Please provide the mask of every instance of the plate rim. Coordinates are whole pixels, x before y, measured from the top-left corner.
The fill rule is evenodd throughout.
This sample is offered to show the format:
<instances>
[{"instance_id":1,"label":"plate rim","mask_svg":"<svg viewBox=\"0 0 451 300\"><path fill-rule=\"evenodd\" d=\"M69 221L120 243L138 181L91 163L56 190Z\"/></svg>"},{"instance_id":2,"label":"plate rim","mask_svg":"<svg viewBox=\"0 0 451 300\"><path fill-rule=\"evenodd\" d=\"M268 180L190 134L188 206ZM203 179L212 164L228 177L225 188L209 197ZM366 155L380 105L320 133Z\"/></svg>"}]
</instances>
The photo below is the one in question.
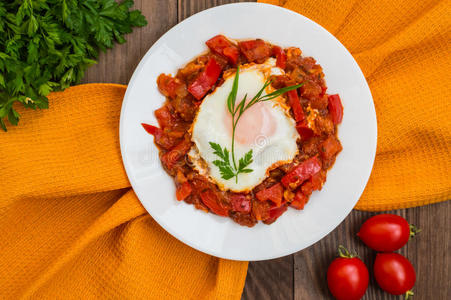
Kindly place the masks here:
<instances>
[{"instance_id":1,"label":"plate rim","mask_svg":"<svg viewBox=\"0 0 451 300\"><path fill-rule=\"evenodd\" d=\"M335 36L322 26L302 14L293 11L279 6L264 3L252 2L240 2L238 3L230 3L209 8L194 14L173 26L163 34L155 41L141 58L128 83L121 107L119 123L119 138L122 161L130 184L138 199L149 214L156 222L160 226L168 233L181 242L198 251L220 258L239 261L261 261L283 257L303 250L311 246L324 238L340 225L346 217L350 214L362 195L369 181L374 165L376 155L378 131L377 118L373 97L370 88L363 72L354 57L350 52ZM163 223L158 216L152 215L140 197L140 192L134 189L129 174L131 174L130 165L125 154L124 135L125 137L124 126L124 118L126 106L129 101L130 87L132 87L138 75L145 64L146 58L153 54L152 49L156 49L166 35L186 23L190 22L192 18L197 17L215 10L221 9L226 6L252 6L257 7L262 6L281 11L301 18L308 23L319 28L321 31L325 31L332 39L349 54L356 65L360 74L363 78L364 84L371 98L370 109L374 116L374 148L369 155L371 158L371 167L368 173L365 177L364 184L362 189L349 211L340 218L331 226L326 230L322 231L319 238L313 239L306 245L296 249L289 249L272 255L254 258L247 256L235 257L222 255L214 250L197 245L174 232L174 231Z\"/></svg>"}]
</instances>

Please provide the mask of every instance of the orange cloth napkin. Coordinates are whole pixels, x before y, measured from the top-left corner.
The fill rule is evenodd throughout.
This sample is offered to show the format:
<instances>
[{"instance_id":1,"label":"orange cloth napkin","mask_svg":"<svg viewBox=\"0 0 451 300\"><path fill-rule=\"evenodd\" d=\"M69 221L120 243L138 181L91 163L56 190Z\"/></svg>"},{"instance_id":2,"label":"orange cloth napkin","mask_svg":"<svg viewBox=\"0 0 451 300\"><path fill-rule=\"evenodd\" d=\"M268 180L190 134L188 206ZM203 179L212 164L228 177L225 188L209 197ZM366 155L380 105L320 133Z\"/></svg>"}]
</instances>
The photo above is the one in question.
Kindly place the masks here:
<instances>
[{"instance_id":1,"label":"orange cloth napkin","mask_svg":"<svg viewBox=\"0 0 451 300\"><path fill-rule=\"evenodd\" d=\"M311 19L324 27L342 42L358 62L369 83L376 109L378 122L378 140L377 153L371 177L363 194L355 209L376 211L412 207L451 199L451 105L450 96L451 76L451 10L449 1L425 0L420 1L404 0L379 1L343 0L264 0L258 1L282 6L295 11Z\"/></svg>"},{"instance_id":2,"label":"orange cloth napkin","mask_svg":"<svg viewBox=\"0 0 451 300\"><path fill-rule=\"evenodd\" d=\"M19 109L23 116L19 127L9 126L9 133L0 133L0 299L37 298L44 299L239 299L243 288L247 269L247 263L219 259L199 252L183 244L164 231L146 212L131 189L122 165L118 139L118 122L125 86L109 84L90 84L73 87L63 92L50 94L50 110L34 111Z\"/></svg>"}]
</instances>

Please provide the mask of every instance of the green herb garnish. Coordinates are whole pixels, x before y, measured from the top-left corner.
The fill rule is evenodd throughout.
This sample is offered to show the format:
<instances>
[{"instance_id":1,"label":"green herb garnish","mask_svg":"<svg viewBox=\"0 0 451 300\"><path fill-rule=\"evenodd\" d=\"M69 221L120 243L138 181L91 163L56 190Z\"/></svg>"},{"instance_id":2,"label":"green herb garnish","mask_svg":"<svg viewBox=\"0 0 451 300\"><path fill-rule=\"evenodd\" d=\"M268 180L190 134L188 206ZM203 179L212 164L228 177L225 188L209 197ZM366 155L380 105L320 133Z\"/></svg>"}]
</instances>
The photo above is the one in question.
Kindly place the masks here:
<instances>
[{"instance_id":1,"label":"green herb garnish","mask_svg":"<svg viewBox=\"0 0 451 300\"><path fill-rule=\"evenodd\" d=\"M236 178L236 182L238 182L238 175L242 173L250 173L254 170L247 168L253 161L252 157L253 151L252 149L239 159L237 167L234 150L235 150L235 131L239 120L245 111L257 103L270 100L280 96L287 92L301 87L303 84L295 85L283 88L262 96L262 95L265 90L272 82L271 80L267 80L257 94L246 104L247 93L237 106L236 104L236 99L238 90L239 76L239 67L238 65L234 79L231 92L228 94L227 105L228 110L232 116L232 143L231 147L232 161L230 163L229 152L226 147L222 148L219 144L210 141L210 146L214 151L213 153L221 159L213 161L213 164L219 168L222 178L228 180L234 177Z\"/></svg>"},{"instance_id":2,"label":"green herb garnish","mask_svg":"<svg viewBox=\"0 0 451 300\"><path fill-rule=\"evenodd\" d=\"M97 62L93 59L98 57L99 49L103 51L113 47L114 41L125 43L124 34L132 32L132 27L146 25L147 21L138 10L129 11L134 0L125 0L119 4L113 0L23 0L21 1L0 1L0 127L6 131L6 125L4 119L8 118L10 124L17 125L20 116L13 107L14 103L18 102L29 108L48 108L48 100L46 96L52 91L60 91L81 80L87 67Z\"/></svg>"}]
</instances>

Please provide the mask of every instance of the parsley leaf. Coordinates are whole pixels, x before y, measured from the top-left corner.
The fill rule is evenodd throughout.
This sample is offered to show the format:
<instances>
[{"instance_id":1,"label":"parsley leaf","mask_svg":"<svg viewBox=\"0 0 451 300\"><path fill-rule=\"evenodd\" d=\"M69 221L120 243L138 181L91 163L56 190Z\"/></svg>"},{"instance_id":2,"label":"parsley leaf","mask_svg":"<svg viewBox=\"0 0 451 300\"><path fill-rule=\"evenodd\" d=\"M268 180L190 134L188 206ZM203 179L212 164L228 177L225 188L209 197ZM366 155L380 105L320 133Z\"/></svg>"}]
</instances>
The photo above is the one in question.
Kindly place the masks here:
<instances>
[{"instance_id":1,"label":"parsley leaf","mask_svg":"<svg viewBox=\"0 0 451 300\"><path fill-rule=\"evenodd\" d=\"M72 85L80 82L87 68L96 62L99 52L113 47L115 42L121 43L125 42L124 34L132 32L132 27L146 26L147 22L139 10L130 10L134 0L126 0L119 3L113 0L23 0L21 1L0 1L0 127L6 131L6 118L13 125L17 125L20 117L13 107L16 103L20 103L26 107L34 109L38 108L43 109L48 108L48 94L53 91L60 91Z\"/></svg>"},{"instance_id":2,"label":"parsley leaf","mask_svg":"<svg viewBox=\"0 0 451 300\"><path fill-rule=\"evenodd\" d=\"M254 170L246 168L252 162L252 150L246 153L239 161L239 165L238 170L231 165L230 160L230 155L229 151L224 146L223 150L220 145L213 142L209 142L210 146L214 150L213 154L214 154L220 158L220 160L214 160L213 164L218 167L222 178L228 180L234 177L238 180L238 175L241 173L250 173Z\"/></svg>"}]
</instances>

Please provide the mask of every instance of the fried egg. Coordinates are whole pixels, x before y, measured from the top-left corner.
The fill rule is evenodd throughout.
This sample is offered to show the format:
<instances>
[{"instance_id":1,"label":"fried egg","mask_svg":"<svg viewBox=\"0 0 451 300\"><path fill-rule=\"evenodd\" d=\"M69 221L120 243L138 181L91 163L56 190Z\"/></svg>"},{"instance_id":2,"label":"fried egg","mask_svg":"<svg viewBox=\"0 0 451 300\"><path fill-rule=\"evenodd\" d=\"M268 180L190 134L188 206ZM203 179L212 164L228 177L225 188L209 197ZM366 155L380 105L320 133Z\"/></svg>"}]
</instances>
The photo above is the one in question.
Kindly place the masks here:
<instances>
[{"instance_id":1,"label":"fried egg","mask_svg":"<svg viewBox=\"0 0 451 300\"><path fill-rule=\"evenodd\" d=\"M300 137L295 127L295 122L289 113L289 108L285 103L285 99L281 97L255 104L243 113L236 127L235 134L235 161L238 166L239 159L252 149L253 153L253 161L246 167L253 171L249 173L240 173L237 178L223 179L219 169L213 162L219 158L211 147L210 142L218 144L230 152L230 161L233 166L233 160L231 152L232 136L232 117L227 107L227 100L233 85L235 72L225 72L223 77L224 82L211 93L205 97L200 107L190 130L194 145L188 153L189 160L192 164L193 168L216 184L223 190L230 190L234 192L248 192L265 179L271 170L283 164L291 162L298 152L297 141ZM252 64L243 65L240 69L239 83L236 101L236 106L247 95L248 100L252 99L257 92L262 88L266 80L273 74L279 75L283 74L283 70L275 66L276 62L274 58L270 58L262 64ZM273 92L273 88L269 85L263 94Z\"/></svg>"}]
</instances>

